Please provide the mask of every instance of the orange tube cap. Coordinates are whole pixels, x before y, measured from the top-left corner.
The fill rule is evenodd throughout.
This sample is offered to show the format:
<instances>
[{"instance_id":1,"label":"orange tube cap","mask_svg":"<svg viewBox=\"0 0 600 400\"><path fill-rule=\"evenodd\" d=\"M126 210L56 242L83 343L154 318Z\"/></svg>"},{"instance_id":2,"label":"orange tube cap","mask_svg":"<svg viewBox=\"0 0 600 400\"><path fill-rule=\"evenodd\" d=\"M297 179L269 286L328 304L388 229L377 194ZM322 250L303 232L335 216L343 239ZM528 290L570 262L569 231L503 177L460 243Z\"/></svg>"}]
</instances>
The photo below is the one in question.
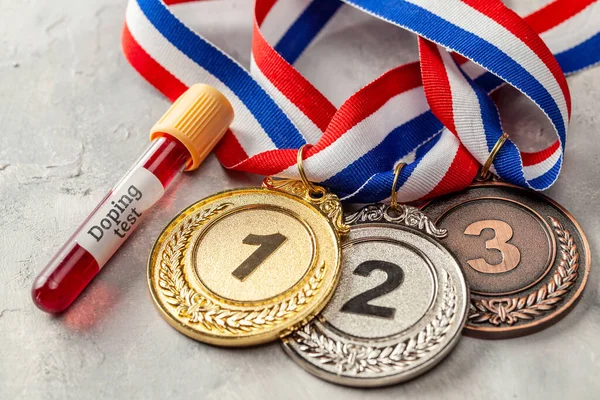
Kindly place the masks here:
<instances>
[{"instance_id":1,"label":"orange tube cap","mask_svg":"<svg viewBox=\"0 0 600 400\"><path fill-rule=\"evenodd\" d=\"M151 141L167 134L179 140L190 152L192 159L185 170L190 171L197 168L223 136L234 118L234 112L232 106L224 95L213 87L203 84L195 84L180 96L160 119L151 129L150 137Z\"/></svg>"}]
</instances>

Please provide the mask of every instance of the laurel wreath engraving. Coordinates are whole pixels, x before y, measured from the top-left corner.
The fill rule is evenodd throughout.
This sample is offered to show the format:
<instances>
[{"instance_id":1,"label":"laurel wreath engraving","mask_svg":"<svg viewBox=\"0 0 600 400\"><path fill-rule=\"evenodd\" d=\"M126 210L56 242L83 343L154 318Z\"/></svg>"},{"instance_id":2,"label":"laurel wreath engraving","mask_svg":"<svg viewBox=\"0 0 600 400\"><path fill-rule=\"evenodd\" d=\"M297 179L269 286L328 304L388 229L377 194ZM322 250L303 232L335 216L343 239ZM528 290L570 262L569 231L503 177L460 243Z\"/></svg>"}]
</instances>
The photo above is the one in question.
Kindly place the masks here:
<instances>
[{"instance_id":1,"label":"laurel wreath engraving","mask_svg":"<svg viewBox=\"0 0 600 400\"><path fill-rule=\"evenodd\" d=\"M191 216L181 224L175 233L166 245L162 255L159 273L159 285L169 304L176 308L177 314L191 324L200 324L205 330L235 335L254 331L288 319L305 306L307 302L318 290L323 280L325 268L324 264L316 268L304 286L291 298L270 306L242 310L225 307L205 297L190 287L184 273L181 263L191 235L198 228L231 206L231 203L225 203Z\"/></svg>"},{"instance_id":2,"label":"laurel wreath engraving","mask_svg":"<svg viewBox=\"0 0 600 400\"><path fill-rule=\"evenodd\" d=\"M302 181L289 179L278 179L266 178L263 185L269 188L286 192L301 198L314 205L332 222L339 233L344 234L349 233L350 227L343 222L343 210L338 196L323 189L323 193L320 197L316 197L311 194L309 189Z\"/></svg>"},{"instance_id":3,"label":"laurel wreath engraving","mask_svg":"<svg viewBox=\"0 0 600 400\"><path fill-rule=\"evenodd\" d=\"M344 373L352 375L356 375L368 372L376 373L410 368L429 352L442 342L450 327L456 311L456 290L448 273L444 271L446 276L442 300L436 315L424 328L412 337L394 345L381 347L367 346L355 343L335 340L319 329L314 323L310 323L294 333L290 340L294 340L299 346L300 351L304 352L310 357L317 360L322 364L330 364L335 366L338 375Z\"/></svg>"},{"instance_id":4,"label":"laurel wreath engraving","mask_svg":"<svg viewBox=\"0 0 600 400\"><path fill-rule=\"evenodd\" d=\"M345 219L345 223L350 225L356 223L384 221L397 224L401 224L421 230L437 238L443 238L447 236L447 230L438 228L428 217L418 209L414 207L405 205L398 205L397 208L392 209L390 205L384 204L373 204L367 206L352 214L348 215Z\"/></svg>"},{"instance_id":5,"label":"laurel wreath engraving","mask_svg":"<svg viewBox=\"0 0 600 400\"><path fill-rule=\"evenodd\" d=\"M490 324L494 326L499 326L503 324L510 326L522 320L531 320L549 310L555 308L573 286L578 276L579 262L579 251L570 232L555 218L549 217L560 247L560 262L555 273L549 281L539 289L521 297L493 299L489 301L482 299L473 299L470 305L469 322L473 324Z\"/></svg>"}]
</instances>

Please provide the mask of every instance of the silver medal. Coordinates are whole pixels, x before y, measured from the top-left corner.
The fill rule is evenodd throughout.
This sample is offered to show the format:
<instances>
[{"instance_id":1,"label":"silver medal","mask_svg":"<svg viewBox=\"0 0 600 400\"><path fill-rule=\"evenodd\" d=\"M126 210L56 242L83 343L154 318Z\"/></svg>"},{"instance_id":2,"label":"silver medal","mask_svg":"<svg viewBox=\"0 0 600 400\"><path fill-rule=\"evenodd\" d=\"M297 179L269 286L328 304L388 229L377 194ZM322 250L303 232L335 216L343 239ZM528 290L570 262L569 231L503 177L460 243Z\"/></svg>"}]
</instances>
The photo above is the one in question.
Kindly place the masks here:
<instances>
[{"instance_id":1,"label":"silver medal","mask_svg":"<svg viewBox=\"0 0 600 400\"><path fill-rule=\"evenodd\" d=\"M344 385L363 387L390 385L413 378L430 369L445 357L459 340L466 319L469 301L468 289L458 263L450 252L435 239L445 236L446 232L438 229L427 217L414 207L399 205L395 208L382 204L374 204L346 217L346 223L353 226L342 247L342 273L339 285L330 302L318 317L282 341L287 354L305 369L323 379Z\"/></svg>"}]
</instances>

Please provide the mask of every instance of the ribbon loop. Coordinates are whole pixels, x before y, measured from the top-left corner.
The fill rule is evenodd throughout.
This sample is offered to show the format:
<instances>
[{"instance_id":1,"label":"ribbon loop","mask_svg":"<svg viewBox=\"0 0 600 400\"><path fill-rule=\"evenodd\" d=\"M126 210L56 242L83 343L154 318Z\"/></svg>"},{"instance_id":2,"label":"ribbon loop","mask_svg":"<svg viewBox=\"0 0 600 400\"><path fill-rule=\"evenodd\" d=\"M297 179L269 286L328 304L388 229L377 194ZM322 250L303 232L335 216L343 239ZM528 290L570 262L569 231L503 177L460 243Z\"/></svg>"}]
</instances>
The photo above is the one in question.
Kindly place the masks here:
<instances>
[{"instance_id":1,"label":"ribbon loop","mask_svg":"<svg viewBox=\"0 0 600 400\"><path fill-rule=\"evenodd\" d=\"M174 99L191 84L199 81L214 85L229 98L236 112L235 122L216 150L217 157L225 167L259 174L298 178L296 161L297 149L308 143L314 145L305 151L304 167L310 180L328 186L347 201L377 201L386 198L394 177L393 168L400 162L406 163L398 177L398 202L436 196L463 188L471 182L503 131L497 110L488 93L507 81L528 96L544 111L555 127L559 139L551 148L535 153L521 153L509 139L498 153L492 171L511 182L536 189L545 188L555 181L561 165L570 105L568 90L560 66L567 72L573 72L600 62L600 25L586 22L589 15L600 16L597 0L558 0L523 20L497 1L477 0L439 2L423 0L343 0L348 4L419 35L421 63L411 63L394 68L356 92L337 109L293 65L346 5L337 0L256 0L250 72L186 26L159 0L129 0L122 44L126 57L138 72L170 99ZM573 35L556 34L573 28L576 22L583 32ZM560 68L546 45L556 53Z\"/></svg>"}]
</instances>

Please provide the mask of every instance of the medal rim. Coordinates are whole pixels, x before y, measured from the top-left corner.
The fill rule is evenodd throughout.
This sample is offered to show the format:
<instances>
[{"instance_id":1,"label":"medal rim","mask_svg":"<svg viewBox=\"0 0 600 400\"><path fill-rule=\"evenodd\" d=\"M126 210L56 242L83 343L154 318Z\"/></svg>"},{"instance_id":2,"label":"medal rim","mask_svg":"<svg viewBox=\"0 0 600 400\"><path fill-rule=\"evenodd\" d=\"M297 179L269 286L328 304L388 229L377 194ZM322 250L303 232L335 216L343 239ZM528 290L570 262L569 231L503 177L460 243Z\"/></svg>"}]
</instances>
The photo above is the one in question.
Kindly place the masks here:
<instances>
[{"instance_id":1,"label":"medal rim","mask_svg":"<svg viewBox=\"0 0 600 400\"><path fill-rule=\"evenodd\" d=\"M381 376L362 377L345 375L330 372L310 362L297 351L291 343L294 339L290 336L283 338L281 345L286 354L306 371L324 380L340 385L352 387L385 387L408 381L424 374L431 370L447 357L460 341L469 314L470 292L459 262L455 255L442 243L434 235L413 227L383 220L369 222L362 222L356 221L350 224L351 228L358 227L380 227L408 232L417 235L447 253L455 263L457 277L461 278L461 282L455 283L457 287L457 297L461 291L464 299L464 306L462 310L457 307L457 313L462 311L462 318L456 320L457 326L456 332L447 341L433 356L422 363L398 373ZM357 337L343 332L328 322L320 313L314 320L308 323L322 326L339 336L348 336L347 343L375 343L387 346L397 345L407 338L401 339L402 332L385 338L369 339ZM374 204L384 206L384 215L388 210L389 206L379 203ZM328 333L321 330L324 335ZM364 210L366 206L358 210Z\"/></svg>"},{"instance_id":2,"label":"medal rim","mask_svg":"<svg viewBox=\"0 0 600 400\"><path fill-rule=\"evenodd\" d=\"M147 283L153 301L161 316L174 328L180 333L195 340L212 345L228 347L245 347L262 344L276 340L288 335L314 318L327 305L337 286L341 275L341 247L340 234L333 221L325 215L315 206L303 198L281 190L264 187L244 187L231 190L224 190L205 197L187 206L180 211L166 224L157 237L151 249L147 264ZM260 193L268 193L283 196L310 208L316 215L320 215L326 222L337 240L332 242L336 256L335 262L327 268L333 268L331 283L328 287L324 286L320 287L321 299L315 302L312 308L306 307L311 310L304 313L299 312L303 318L291 318L285 323L273 325L268 329L245 335L236 335L226 336L197 330L177 318L169 311L160 299L154 284L153 265L153 259L158 249L163 243L167 233L177 226L176 221L185 219L191 212L187 213L193 208L199 208L226 194L233 195L249 192ZM297 287L300 282L306 278L305 276L291 288ZM316 269L321 268L316 265L310 269ZM272 302L274 296L266 300ZM246 302L256 304L259 302Z\"/></svg>"},{"instance_id":3,"label":"medal rim","mask_svg":"<svg viewBox=\"0 0 600 400\"><path fill-rule=\"evenodd\" d=\"M555 312L549 314L539 319L534 319L530 322L515 326L510 326L498 328L492 327L479 327L466 323L463 332L465 336L481 339L494 340L507 339L525 336L539 332L559 322L569 314L580 299L587 284L591 267L592 255L588 239L584 231L574 216L559 203L551 198L540 192L526 189L510 183L498 181L488 181L484 182L474 182L466 188L461 191L446 196L455 196L471 189L495 187L503 187L511 189L516 189L522 192L532 193L559 210L573 225L576 228L585 252L585 263L579 265L584 267L583 275L581 279L581 283L569 300L561 306L554 309ZM426 211L427 207L440 200L438 199L431 199L419 206L420 210ZM555 268L553 264L547 274ZM537 282L534 286L543 281L543 279ZM481 296L488 298L492 296Z\"/></svg>"}]
</instances>

